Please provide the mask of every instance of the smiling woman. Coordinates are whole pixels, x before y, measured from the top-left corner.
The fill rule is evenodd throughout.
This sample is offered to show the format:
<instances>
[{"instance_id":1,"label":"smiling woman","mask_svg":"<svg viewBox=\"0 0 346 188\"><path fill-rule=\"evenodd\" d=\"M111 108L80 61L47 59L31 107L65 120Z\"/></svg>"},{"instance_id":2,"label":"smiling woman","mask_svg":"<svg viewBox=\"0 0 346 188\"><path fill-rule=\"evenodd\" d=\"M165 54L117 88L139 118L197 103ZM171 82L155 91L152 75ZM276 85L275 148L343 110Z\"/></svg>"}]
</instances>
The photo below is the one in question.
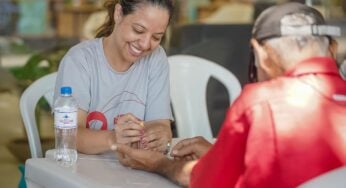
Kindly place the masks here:
<instances>
[{"instance_id":1,"label":"smiling woman","mask_svg":"<svg viewBox=\"0 0 346 188\"><path fill-rule=\"evenodd\" d=\"M120 71L125 71L138 59L150 53L159 46L162 36L163 36L168 24L169 16L166 9L156 7L152 5L146 6L139 6L136 11L128 15L124 15L121 4L117 4L115 7L115 11L114 15L115 25L113 32L104 40L105 51L107 59L115 70Z\"/></svg>"},{"instance_id":2,"label":"smiling woman","mask_svg":"<svg viewBox=\"0 0 346 188\"><path fill-rule=\"evenodd\" d=\"M67 53L60 64L56 84L56 95L61 86L69 86L73 88L75 97L79 103L77 149L83 153L94 154L106 151L115 143L124 143L135 147L142 146L148 149L164 152L172 137L170 123L172 116L170 105L168 67L168 63L166 54L160 43L165 33L172 16L173 10L172 0L108 0L104 5L108 13L107 20L99 29L95 39L84 41L71 48Z\"/></svg>"}]
</instances>

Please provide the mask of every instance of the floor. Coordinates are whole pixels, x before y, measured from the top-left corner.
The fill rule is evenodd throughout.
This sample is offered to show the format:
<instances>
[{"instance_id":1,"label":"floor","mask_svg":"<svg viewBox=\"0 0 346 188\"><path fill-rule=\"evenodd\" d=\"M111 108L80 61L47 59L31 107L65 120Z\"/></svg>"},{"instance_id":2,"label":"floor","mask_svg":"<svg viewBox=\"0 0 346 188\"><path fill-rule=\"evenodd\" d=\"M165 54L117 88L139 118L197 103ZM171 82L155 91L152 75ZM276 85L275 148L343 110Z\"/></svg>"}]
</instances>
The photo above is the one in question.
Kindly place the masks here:
<instances>
[{"instance_id":1,"label":"floor","mask_svg":"<svg viewBox=\"0 0 346 188\"><path fill-rule=\"evenodd\" d=\"M22 124L19 109L19 96L12 94L8 92L0 92L0 119L2 123L0 123L0 187L9 188L17 187L21 176L18 166L21 162L11 153L7 147L8 143L16 139L25 138L25 132L24 127ZM41 116L41 125L46 125L41 127L41 136L49 137L53 135L53 127L52 118L50 114L44 111ZM15 152L21 153L21 151L17 151Z\"/></svg>"}]
</instances>

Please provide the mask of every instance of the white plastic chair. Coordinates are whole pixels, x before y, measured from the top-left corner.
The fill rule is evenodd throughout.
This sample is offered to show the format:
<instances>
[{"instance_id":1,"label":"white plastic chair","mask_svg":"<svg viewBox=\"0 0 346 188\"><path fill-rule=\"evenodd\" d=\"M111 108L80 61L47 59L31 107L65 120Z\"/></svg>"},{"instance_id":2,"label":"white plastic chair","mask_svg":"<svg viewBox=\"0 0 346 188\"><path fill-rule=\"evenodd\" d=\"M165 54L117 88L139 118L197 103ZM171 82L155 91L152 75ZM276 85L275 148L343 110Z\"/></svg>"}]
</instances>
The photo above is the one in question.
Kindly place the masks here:
<instances>
[{"instance_id":1,"label":"white plastic chair","mask_svg":"<svg viewBox=\"0 0 346 188\"><path fill-rule=\"evenodd\" d=\"M306 182L299 186L297 187L300 188L346 188L346 166L342 166L344 167L341 167L325 173L310 180Z\"/></svg>"},{"instance_id":2,"label":"white plastic chair","mask_svg":"<svg viewBox=\"0 0 346 188\"><path fill-rule=\"evenodd\" d=\"M24 125L26 130L30 148L31 156L32 158L36 158L43 157L42 152L41 144L39 136L36 122L35 111L36 106L40 98L43 97L46 99L50 106L52 106L55 86L55 82L57 74L56 72L44 76L40 78L31 84L23 93L20 99L20 110Z\"/></svg>"},{"instance_id":3,"label":"white plastic chair","mask_svg":"<svg viewBox=\"0 0 346 188\"><path fill-rule=\"evenodd\" d=\"M175 117L178 137L183 138L197 136L202 136L211 141L213 138L208 115L206 99L206 92L208 80L212 77L224 84L228 92L230 103L232 103L239 95L241 91L241 86L238 80L230 71L219 65L208 60L194 56L186 55L173 55L168 58L170 69L170 79L171 89L170 87L171 100Z\"/></svg>"}]
</instances>

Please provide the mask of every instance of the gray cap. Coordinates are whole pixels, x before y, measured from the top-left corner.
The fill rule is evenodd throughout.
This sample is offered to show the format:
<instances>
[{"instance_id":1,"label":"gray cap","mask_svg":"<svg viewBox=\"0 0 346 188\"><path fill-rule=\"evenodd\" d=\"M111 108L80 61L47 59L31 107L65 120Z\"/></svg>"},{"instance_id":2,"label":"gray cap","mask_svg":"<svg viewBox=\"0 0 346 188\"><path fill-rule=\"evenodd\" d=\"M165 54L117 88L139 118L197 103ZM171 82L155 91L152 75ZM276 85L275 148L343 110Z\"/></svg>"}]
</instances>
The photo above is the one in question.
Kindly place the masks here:
<instances>
[{"instance_id":1,"label":"gray cap","mask_svg":"<svg viewBox=\"0 0 346 188\"><path fill-rule=\"evenodd\" d=\"M262 41L266 39L277 37L293 35L304 35L327 36L341 36L341 31L339 27L326 25L326 23L321 13L315 9L306 5L299 3L294 2L290 2L270 7L261 13L257 19L254 25L252 32L253 37L259 41ZM307 16L313 20L311 24L297 25L287 24L284 22L284 18L293 14L301 14Z\"/></svg>"}]
</instances>

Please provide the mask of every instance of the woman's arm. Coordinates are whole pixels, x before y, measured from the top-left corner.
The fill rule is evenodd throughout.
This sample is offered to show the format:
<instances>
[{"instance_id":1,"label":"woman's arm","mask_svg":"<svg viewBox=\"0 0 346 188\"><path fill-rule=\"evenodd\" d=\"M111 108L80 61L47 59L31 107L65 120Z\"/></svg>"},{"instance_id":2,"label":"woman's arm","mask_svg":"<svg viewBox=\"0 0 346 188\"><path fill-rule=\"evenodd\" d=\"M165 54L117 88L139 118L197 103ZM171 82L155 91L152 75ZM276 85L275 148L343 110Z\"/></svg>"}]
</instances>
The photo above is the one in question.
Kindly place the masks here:
<instances>
[{"instance_id":1,"label":"woman's arm","mask_svg":"<svg viewBox=\"0 0 346 188\"><path fill-rule=\"evenodd\" d=\"M111 145L115 142L116 138L115 137L115 132L112 130L94 130L86 128L86 122L87 112L86 112L82 110L78 110L78 122L77 143L77 150L82 153L89 154L96 154L104 152L109 150Z\"/></svg>"},{"instance_id":2,"label":"woman's arm","mask_svg":"<svg viewBox=\"0 0 346 188\"><path fill-rule=\"evenodd\" d=\"M82 110L78 110L78 122L77 145L77 150L82 153L89 154L96 154L104 152L110 150L111 146L116 143L129 144L134 142L138 142L140 138L141 132L143 130L143 126L141 125L141 121L135 119L133 115L129 113L119 118L115 130L94 130L86 128L86 122L87 112Z\"/></svg>"}]
</instances>

